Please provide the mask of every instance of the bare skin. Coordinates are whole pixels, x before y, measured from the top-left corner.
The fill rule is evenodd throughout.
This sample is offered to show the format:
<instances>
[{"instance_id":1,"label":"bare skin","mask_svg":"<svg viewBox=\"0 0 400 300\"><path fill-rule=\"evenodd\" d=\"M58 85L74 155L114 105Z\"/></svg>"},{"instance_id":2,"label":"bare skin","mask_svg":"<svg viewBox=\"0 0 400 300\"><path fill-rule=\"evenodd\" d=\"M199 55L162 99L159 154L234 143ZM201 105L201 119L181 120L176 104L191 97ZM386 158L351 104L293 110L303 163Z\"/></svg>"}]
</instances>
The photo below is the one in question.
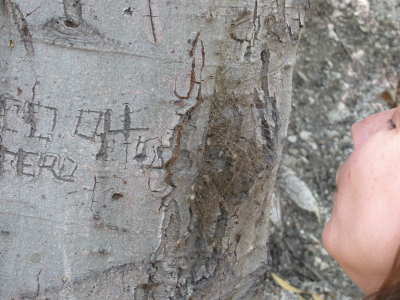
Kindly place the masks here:
<instances>
[{"instance_id":1,"label":"bare skin","mask_svg":"<svg viewBox=\"0 0 400 300\"><path fill-rule=\"evenodd\" d=\"M354 146L354 151L344 164L340 166L336 174L337 189L335 193L331 218L325 226L322 236L324 246L330 254L340 265L349 276L365 293L369 294L377 290L385 278L390 269L400 242L400 109L396 108L373 115L353 125L351 130Z\"/></svg>"}]
</instances>

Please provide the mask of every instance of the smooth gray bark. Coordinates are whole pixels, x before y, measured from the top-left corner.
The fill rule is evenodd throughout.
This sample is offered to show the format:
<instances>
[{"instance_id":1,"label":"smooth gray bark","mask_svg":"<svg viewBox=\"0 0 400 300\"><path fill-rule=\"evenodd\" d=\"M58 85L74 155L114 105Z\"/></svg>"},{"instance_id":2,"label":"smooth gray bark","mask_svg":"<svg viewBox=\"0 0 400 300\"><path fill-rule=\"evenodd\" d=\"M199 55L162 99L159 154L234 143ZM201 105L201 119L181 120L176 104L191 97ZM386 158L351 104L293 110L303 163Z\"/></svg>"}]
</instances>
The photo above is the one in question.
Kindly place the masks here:
<instances>
[{"instance_id":1,"label":"smooth gray bark","mask_svg":"<svg viewBox=\"0 0 400 300\"><path fill-rule=\"evenodd\" d=\"M292 74L298 40L308 2L259 0L177 1L13 0L1 0L0 5L0 64L1 184L0 215L0 299L196 299L248 299L261 293L268 262L268 209L289 117Z\"/></svg>"}]
</instances>

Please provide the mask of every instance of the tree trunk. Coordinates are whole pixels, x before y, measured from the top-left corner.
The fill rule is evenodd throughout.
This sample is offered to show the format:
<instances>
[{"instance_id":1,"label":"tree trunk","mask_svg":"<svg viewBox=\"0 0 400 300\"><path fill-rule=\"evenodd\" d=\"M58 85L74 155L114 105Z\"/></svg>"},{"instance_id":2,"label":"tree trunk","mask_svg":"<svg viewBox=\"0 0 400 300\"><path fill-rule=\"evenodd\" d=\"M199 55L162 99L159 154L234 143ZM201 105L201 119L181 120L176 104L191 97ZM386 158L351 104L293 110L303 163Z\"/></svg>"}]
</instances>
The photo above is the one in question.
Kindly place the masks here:
<instances>
[{"instance_id":1,"label":"tree trunk","mask_svg":"<svg viewBox=\"0 0 400 300\"><path fill-rule=\"evenodd\" d=\"M251 299L261 294L268 263L268 209L289 117L292 73L299 36L308 2L295 0L281 0L161 1L154 0L122 1L68 0L0 0L0 74L1 170L0 231L0 299L197 299Z\"/></svg>"}]
</instances>

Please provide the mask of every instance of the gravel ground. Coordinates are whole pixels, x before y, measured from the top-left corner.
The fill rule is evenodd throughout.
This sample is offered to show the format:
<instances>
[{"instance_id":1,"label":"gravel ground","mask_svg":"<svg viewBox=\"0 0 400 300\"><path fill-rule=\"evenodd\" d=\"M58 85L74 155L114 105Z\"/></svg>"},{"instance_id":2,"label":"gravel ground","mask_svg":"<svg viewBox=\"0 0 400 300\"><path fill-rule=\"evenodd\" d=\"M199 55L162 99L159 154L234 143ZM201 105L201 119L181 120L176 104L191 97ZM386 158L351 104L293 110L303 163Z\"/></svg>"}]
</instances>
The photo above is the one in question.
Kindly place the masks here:
<instances>
[{"instance_id":1,"label":"gravel ground","mask_svg":"<svg viewBox=\"0 0 400 300\"><path fill-rule=\"evenodd\" d=\"M274 206L272 210L273 230L270 241L272 262L271 271L300 289L318 294L324 299L359 299L363 294L348 278L322 247L320 235L323 227L330 215L337 167L352 153L352 141L349 131L351 124L369 115L392 107L400 100L398 88L400 80L400 2L396 0L328 0L318 2L309 12L306 25L299 48L298 60L294 74L293 107L287 142L275 193ZM281 288L269 279L264 294L266 299L298 299L298 296ZM309 294L302 294L303 299L312 299Z\"/></svg>"}]
</instances>

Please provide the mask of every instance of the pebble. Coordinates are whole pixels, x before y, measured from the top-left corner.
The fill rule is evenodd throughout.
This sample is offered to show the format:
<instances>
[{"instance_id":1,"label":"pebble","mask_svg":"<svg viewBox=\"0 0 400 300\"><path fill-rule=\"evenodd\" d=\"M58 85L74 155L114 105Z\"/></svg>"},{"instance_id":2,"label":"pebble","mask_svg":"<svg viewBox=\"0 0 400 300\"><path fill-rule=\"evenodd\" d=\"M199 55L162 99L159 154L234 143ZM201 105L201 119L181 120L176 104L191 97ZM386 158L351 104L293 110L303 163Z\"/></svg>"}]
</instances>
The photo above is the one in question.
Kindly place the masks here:
<instances>
[{"instance_id":1,"label":"pebble","mask_svg":"<svg viewBox=\"0 0 400 300\"><path fill-rule=\"evenodd\" d=\"M309 143L311 147L313 150L317 150L318 149L318 145L314 142L311 142Z\"/></svg>"},{"instance_id":2,"label":"pebble","mask_svg":"<svg viewBox=\"0 0 400 300\"><path fill-rule=\"evenodd\" d=\"M282 225L282 220L280 202L279 197L274 193L273 193L271 202L270 217L271 222L275 225L275 226L280 228Z\"/></svg>"},{"instance_id":3,"label":"pebble","mask_svg":"<svg viewBox=\"0 0 400 300\"><path fill-rule=\"evenodd\" d=\"M290 143L296 143L297 141L297 136L293 135L289 136L287 138Z\"/></svg>"},{"instance_id":4,"label":"pebble","mask_svg":"<svg viewBox=\"0 0 400 300\"><path fill-rule=\"evenodd\" d=\"M304 210L315 214L320 222L320 216L319 207L317 201L308 187L305 182L298 178L295 172L291 169L287 167L281 166L281 179L279 180L279 184L281 188L288 197L299 207Z\"/></svg>"},{"instance_id":5,"label":"pebble","mask_svg":"<svg viewBox=\"0 0 400 300\"><path fill-rule=\"evenodd\" d=\"M346 119L351 116L352 116L352 114L345 104L342 102L340 102L337 107L337 109L333 109L328 112L327 115L328 118L331 123L340 122L344 121Z\"/></svg>"},{"instance_id":6,"label":"pebble","mask_svg":"<svg viewBox=\"0 0 400 300\"><path fill-rule=\"evenodd\" d=\"M308 131L301 131L300 134L300 138L306 141L308 141L312 135L312 133Z\"/></svg>"},{"instance_id":7,"label":"pebble","mask_svg":"<svg viewBox=\"0 0 400 300\"><path fill-rule=\"evenodd\" d=\"M323 263L322 261L319 267L320 270L322 271L330 268L329 264L328 263L323 261Z\"/></svg>"},{"instance_id":8,"label":"pebble","mask_svg":"<svg viewBox=\"0 0 400 300\"><path fill-rule=\"evenodd\" d=\"M328 27L328 33L329 31L328 35L330 39L331 38L337 42L341 41L340 40L335 31L335 29L334 24L329 23L327 27Z\"/></svg>"},{"instance_id":9,"label":"pebble","mask_svg":"<svg viewBox=\"0 0 400 300\"><path fill-rule=\"evenodd\" d=\"M326 131L325 129L325 133L328 139L332 139L338 136L339 136L339 132L335 130L331 130L327 129Z\"/></svg>"},{"instance_id":10,"label":"pebble","mask_svg":"<svg viewBox=\"0 0 400 300\"><path fill-rule=\"evenodd\" d=\"M314 261L313 264L315 267L319 267L321 265L322 261L323 260L319 257L314 257Z\"/></svg>"}]
</instances>

